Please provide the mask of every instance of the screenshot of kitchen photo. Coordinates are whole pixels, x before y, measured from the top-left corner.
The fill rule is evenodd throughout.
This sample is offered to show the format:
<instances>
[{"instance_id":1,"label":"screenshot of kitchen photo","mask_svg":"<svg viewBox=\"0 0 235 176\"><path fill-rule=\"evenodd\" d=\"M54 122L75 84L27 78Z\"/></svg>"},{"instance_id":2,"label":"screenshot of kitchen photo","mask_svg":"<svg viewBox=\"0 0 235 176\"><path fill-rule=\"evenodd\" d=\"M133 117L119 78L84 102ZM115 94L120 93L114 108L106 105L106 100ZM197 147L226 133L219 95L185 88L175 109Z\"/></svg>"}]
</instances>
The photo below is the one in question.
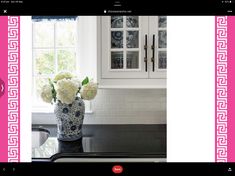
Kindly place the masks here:
<instances>
[{"instance_id":1,"label":"screenshot of kitchen photo","mask_svg":"<svg viewBox=\"0 0 235 176\"><path fill-rule=\"evenodd\" d=\"M167 16L31 16L32 28L32 105L32 162L40 161L57 162L166 162L167 158L166 130L167 94Z\"/></svg>"}]
</instances>

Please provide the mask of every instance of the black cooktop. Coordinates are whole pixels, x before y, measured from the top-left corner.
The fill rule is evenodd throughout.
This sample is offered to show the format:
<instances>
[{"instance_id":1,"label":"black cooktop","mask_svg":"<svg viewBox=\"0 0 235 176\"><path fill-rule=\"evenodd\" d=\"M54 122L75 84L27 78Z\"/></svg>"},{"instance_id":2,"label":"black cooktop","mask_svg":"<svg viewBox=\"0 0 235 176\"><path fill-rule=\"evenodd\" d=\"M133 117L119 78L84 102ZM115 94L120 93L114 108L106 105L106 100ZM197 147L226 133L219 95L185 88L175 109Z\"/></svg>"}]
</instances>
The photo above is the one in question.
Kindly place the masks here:
<instances>
[{"instance_id":1,"label":"black cooktop","mask_svg":"<svg viewBox=\"0 0 235 176\"><path fill-rule=\"evenodd\" d=\"M37 148L32 149L32 160L55 160L61 157L94 157L107 158L111 157L140 158L166 158L166 125L158 124L154 125L84 125L82 131L84 136L79 140L71 142L65 142L61 141L56 138L56 125L43 125L42 127L34 126L33 127L34 130L38 128L43 128L49 131L50 135L44 144Z\"/></svg>"}]
</instances>

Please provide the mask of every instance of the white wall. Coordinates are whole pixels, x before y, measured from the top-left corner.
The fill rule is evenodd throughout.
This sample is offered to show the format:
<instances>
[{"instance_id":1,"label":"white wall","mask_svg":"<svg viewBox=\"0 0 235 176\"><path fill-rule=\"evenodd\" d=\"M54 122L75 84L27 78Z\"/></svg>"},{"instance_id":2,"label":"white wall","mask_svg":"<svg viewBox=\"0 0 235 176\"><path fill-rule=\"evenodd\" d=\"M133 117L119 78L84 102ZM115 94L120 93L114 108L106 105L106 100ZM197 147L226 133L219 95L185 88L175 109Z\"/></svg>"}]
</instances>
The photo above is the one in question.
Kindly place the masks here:
<instances>
[{"instance_id":1,"label":"white wall","mask_svg":"<svg viewBox=\"0 0 235 176\"><path fill-rule=\"evenodd\" d=\"M81 80L87 76L92 79L97 80L97 74L96 76L97 70L97 17L95 16L80 16L78 22L78 58L79 56L78 63L78 76Z\"/></svg>"}]
</instances>

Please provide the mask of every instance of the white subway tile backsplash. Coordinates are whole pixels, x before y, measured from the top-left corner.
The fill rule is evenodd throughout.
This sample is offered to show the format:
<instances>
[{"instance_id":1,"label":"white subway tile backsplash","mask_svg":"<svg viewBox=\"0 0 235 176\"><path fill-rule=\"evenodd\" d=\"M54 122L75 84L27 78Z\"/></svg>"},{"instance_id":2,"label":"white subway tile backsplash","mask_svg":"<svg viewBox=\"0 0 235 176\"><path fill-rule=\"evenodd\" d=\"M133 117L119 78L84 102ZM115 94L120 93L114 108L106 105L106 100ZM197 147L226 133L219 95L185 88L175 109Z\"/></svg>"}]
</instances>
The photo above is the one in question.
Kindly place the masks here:
<instances>
[{"instance_id":1,"label":"white subway tile backsplash","mask_svg":"<svg viewBox=\"0 0 235 176\"><path fill-rule=\"evenodd\" d=\"M146 120L147 123L166 123L166 89L150 89L152 90L146 89L99 89L96 98L92 102L92 108L94 112L89 118L104 119L115 119L117 120L127 118L126 123L131 123Z\"/></svg>"}]
</instances>

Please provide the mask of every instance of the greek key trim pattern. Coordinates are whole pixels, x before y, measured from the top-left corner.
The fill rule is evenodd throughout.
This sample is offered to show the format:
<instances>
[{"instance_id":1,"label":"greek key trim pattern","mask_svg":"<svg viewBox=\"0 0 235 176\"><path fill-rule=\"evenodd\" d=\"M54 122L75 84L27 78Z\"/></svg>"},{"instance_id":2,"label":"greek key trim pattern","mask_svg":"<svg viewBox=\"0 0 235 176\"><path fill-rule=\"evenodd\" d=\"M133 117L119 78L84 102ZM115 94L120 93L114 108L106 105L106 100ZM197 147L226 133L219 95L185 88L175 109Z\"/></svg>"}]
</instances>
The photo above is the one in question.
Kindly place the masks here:
<instances>
[{"instance_id":1,"label":"greek key trim pattern","mask_svg":"<svg viewBox=\"0 0 235 176\"><path fill-rule=\"evenodd\" d=\"M216 92L216 145L216 154L215 158L216 162L227 162L227 16L217 16L215 21L216 23Z\"/></svg>"},{"instance_id":2,"label":"greek key trim pattern","mask_svg":"<svg viewBox=\"0 0 235 176\"><path fill-rule=\"evenodd\" d=\"M19 47L19 40L20 24L20 17L12 16L8 16L8 162L19 162L20 160L20 147L19 143L20 133L19 135L20 122L19 103L20 99L19 98L19 65L19 58L20 54Z\"/></svg>"}]
</instances>

